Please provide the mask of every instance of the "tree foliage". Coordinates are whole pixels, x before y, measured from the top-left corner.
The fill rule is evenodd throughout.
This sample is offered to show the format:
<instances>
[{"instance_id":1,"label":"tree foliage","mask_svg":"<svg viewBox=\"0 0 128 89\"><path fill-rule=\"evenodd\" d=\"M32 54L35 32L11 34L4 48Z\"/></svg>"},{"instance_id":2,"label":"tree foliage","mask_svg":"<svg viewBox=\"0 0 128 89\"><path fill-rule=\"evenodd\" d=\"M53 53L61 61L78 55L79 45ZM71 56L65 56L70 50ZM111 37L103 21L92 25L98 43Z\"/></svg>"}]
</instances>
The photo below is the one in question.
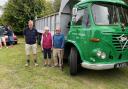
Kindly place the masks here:
<instances>
[{"instance_id":1,"label":"tree foliage","mask_svg":"<svg viewBox=\"0 0 128 89\"><path fill-rule=\"evenodd\" d=\"M32 19L35 19L35 17L41 17L54 13L58 12L60 8L61 0L8 0L8 2L5 6L4 11L4 13L0 19L0 23L2 23L4 25L8 25L12 26L13 30L16 32L22 32L23 28L26 27L27 23L28 20L30 19L34 20Z\"/></svg>"},{"instance_id":2,"label":"tree foliage","mask_svg":"<svg viewBox=\"0 0 128 89\"><path fill-rule=\"evenodd\" d=\"M59 11L61 2L61 0L54 0L54 1L52 0L54 2L50 2L51 0L8 0L8 2L5 6L4 9L4 13L0 19L0 24L2 23L4 25L11 25L14 31L17 32L21 32L26 25L27 25L27 21L30 19L34 20L36 16L37 17L40 17L54 13ZM124 0L127 2L128 2L128 0ZM1 5L0 8L2 8Z\"/></svg>"},{"instance_id":3,"label":"tree foliage","mask_svg":"<svg viewBox=\"0 0 128 89\"><path fill-rule=\"evenodd\" d=\"M58 12L60 8L61 2L61 0L54 0L53 4L54 12Z\"/></svg>"},{"instance_id":4,"label":"tree foliage","mask_svg":"<svg viewBox=\"0 0 128 89\"><path fill-rule=\"evenodd\" d=\"M54 13L54 9L52 4L53 3L47 0L44 2L44 7L45 7L43 11L42 10L41 14L38 15L38 17L41 17Z\"/></svg>"},{"instance_id":5,"label":"tree foliage","mask_svg":"<svg viewBox=\"0 0 128 89\"><path fill-rule=\"evenodd\" d=\"M4 9L4 13L1 18L2 18L2 21L4 25L11 25L15 32L21 32L26 25L27 25L27 21L30 19L34 20L36 16L43 14L41 13L44 12L45 8L46 1L44 0L9 0Z\"/></svg>"}]
</instances>

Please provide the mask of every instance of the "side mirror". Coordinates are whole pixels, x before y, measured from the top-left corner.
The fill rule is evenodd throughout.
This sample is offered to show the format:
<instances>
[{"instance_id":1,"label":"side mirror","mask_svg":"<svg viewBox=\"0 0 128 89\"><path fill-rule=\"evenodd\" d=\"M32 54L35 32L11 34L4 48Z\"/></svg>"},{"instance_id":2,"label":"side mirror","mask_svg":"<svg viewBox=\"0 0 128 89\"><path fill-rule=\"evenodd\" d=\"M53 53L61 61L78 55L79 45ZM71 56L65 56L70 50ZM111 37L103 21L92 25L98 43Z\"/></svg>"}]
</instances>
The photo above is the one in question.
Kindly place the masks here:
<instances>
[{"instance_id":1,"label":"side mirror","mask_svg":"<svg viewBox=\"0 0 128 89\"><path fill-rule=\"evenodd\" d=\"M76 16L77 14L77 8L73 8L72 12L73 16Z\"/></svg>"},{"instance_id":2,"label":"side mirror","mask_svg":"<svg viewBox=\"0 0 128 89\"><path fill-rule=\"evenodd\" d=\"M77 8L73 8L72 13L73 16L72 19L73 22L76 23L76 18L77 12Z\"/></svg>"},{"instance_id":3,"label":"side mirror","mask_svg":"<svg viewBox=\"0 0 128 89\"><path fill-rule=\"evenodd\" d=\"M76 16L73 16L72 19L73 23L76 23Z\"/></svg>"}]
</instances>

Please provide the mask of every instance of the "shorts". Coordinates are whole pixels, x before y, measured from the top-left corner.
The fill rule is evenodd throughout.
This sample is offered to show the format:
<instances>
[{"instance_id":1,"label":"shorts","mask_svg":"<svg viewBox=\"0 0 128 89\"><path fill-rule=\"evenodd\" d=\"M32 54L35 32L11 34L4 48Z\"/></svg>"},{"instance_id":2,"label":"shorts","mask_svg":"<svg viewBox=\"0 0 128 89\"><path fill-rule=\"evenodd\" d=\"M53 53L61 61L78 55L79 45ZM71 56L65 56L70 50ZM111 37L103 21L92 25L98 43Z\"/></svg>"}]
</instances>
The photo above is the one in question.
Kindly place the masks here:
<instances>
[{"instance_id":1,"label":"shorts","mask_svg":"<svg viewBox=\"0 0 128 89\"><path fill-rule=\"evenodd\" d=\"M0 39L1 42L6 42L5 37L3 36L1 36Z\"/></svg>"},{"instance_id":2,"label":"shorts","mask_svg":"<svg viewBox=\"0 0 128 89\"><path fill-rule=\"evenodd\" d=\"M25 44L25 47L26 55L30 55L32 49L32 53L34 54L37 54L37 44L31 44L33 45L27 44Z\"/></svg>"}]
</instances>

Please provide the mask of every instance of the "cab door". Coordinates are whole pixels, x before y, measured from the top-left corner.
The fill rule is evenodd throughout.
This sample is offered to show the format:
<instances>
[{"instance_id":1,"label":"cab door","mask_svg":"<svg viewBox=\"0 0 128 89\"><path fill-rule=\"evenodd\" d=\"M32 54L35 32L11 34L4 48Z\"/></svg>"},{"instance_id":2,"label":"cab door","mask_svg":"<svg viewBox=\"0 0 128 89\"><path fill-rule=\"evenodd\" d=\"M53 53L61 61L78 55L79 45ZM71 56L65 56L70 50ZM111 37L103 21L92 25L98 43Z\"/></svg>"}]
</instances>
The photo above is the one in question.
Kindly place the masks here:
<instances>
[{"instance_id":1,"label":"cab door","mask_svg":"<svg viewBox=\"0 0 128 89\"><path fill-rule=\"evenodd\" d=\"M77 43L81 49L85 49L86 47L86 45L90 38L91 34L91 27L90 18L89 11L87 7L82 8L78 9L77 14L74 21L76 22L73 22L72 28L75 30L76 34L77 34L75 38ZM84 52L85 54L85 51Z\"/></svg>"}]
</instances>

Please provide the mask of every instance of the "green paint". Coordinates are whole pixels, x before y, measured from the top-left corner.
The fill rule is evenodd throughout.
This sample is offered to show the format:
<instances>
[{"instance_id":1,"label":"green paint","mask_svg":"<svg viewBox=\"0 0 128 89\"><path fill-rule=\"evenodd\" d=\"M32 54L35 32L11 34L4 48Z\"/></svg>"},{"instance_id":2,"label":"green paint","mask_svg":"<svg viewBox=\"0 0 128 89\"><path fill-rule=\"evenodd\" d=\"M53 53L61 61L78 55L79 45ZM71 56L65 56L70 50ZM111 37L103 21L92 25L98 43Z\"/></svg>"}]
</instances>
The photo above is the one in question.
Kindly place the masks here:
<instances>
[{"instance_id":1,"label":"green paint","mask_svg":"<svg viewBox=\"0 0 128 89\"><path fill-rule=\"evenodd\" d=\"M83 0L74 6L79 10L77 11L83 10L87 9L86 10L88 14L88 19L90 23L89 22L88 26L83 26L82 24L78 25L72 20L71 25L70 30L67 36L67 44L70 43L72 43L77 49L83 62L87 62L91 64L107 64L124 62L128 62L128 41L127 43L128 37L127 39L128 33L128 13L125 19L126 20L127 18L127 23L125 22L125 24L124 29L123 29L121 24L124 23L122 20L121 21L123 15L121 13L122 9L119 14L119 9L117 8L125 8L126 12L128 9L128 5L121 0ZM94 4L97 5L103 5L107 6L108 4L109 9L114 9L112 10L115 17L114 16L114 20L112 16L105 15L109 17L105 17L104 13L109 14L104 11L108 9L102 8L101 7L102 12L101 14L99 9L98 11L96 7L93 13L93 11L92 8ZM98 55L97 53L99 52L99 55L105 53L106 55L106 56L103 60L102 58L97 56ZM99 42L95 42L89 41L93 38L96 38L100 40ZM122 43L120 39L120 41L119 42L118 37L123 36L125 41L121 40L123 41ZM99 17L94 15L95 11L99 14ZM106 20L102 20L107 18L111 21L107 22ZM76 16L72 16L72 19L74 18L78 18ZM102 19L101 21L98 19ZM98 22L103 22L101 23ZM122 30L124 30L125 28L125 31ZM97 12L99 11L99 13ZM80 11L79 13L81 13ZM86 20L85 22L87 22ZM123 35L124 33L124 37ZM109 6L110 5L112 6ZM85 13L84 14L85 16ZM102 18L99 18L100 17ZM95 20L96 19L98 20ZM108 24L109 23L111 24Z\"/></svg>"}]
</instances>

